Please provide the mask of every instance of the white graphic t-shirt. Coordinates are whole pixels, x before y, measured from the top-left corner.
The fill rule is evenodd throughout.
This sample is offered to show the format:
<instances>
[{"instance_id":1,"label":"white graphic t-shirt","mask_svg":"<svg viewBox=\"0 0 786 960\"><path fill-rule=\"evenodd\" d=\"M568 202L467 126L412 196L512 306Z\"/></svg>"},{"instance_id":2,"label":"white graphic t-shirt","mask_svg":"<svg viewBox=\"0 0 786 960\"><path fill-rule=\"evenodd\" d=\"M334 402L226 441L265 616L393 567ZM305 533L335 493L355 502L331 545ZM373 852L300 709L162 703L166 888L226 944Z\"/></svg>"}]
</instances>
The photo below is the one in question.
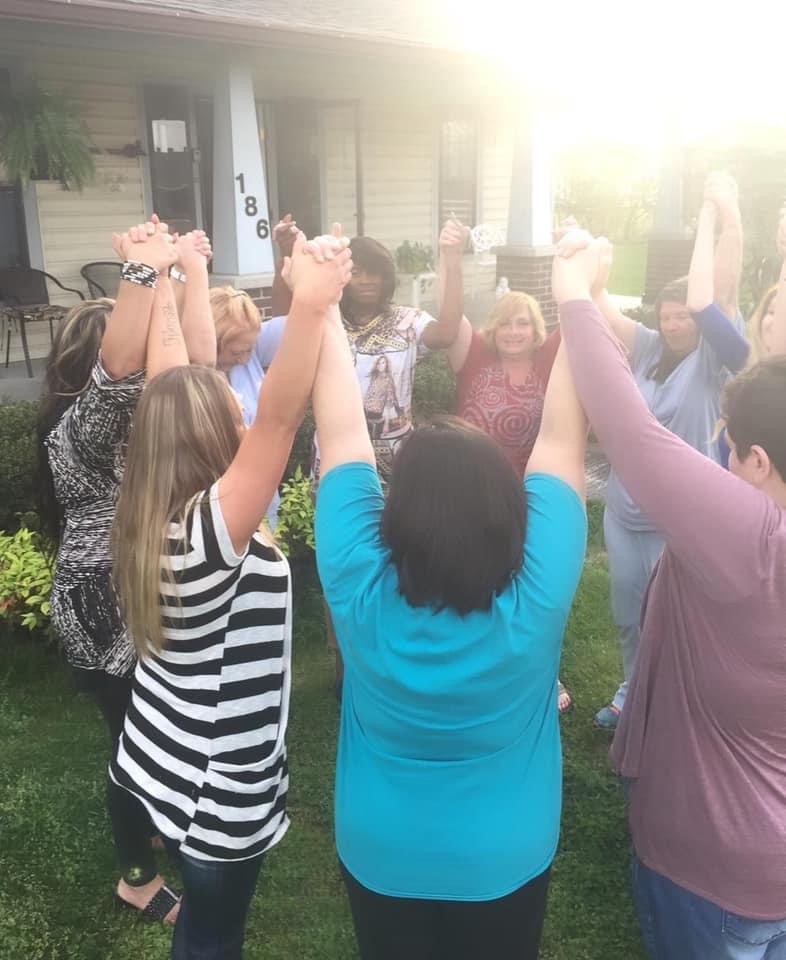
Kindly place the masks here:
<instances>
[{"instance_id":1,"label":"white graphic t-shirt","mask_svg":"<svg viewBox=\"0 0 786 960\"><path fill-rule=\"evenodd\" d=\"M384 486L389 479L393 459L400 443L413 430L412 415L412 397L416 363L418 358L429 352L422 342L423 331L435 318L418 308L392 305L387 312L379 315L361 327L353 327L344 322L362 392L369 433L374 448L379 476ZM319 447L315 436L313 475L316 484L319 477Z\"/></svg>"}]
</instances>

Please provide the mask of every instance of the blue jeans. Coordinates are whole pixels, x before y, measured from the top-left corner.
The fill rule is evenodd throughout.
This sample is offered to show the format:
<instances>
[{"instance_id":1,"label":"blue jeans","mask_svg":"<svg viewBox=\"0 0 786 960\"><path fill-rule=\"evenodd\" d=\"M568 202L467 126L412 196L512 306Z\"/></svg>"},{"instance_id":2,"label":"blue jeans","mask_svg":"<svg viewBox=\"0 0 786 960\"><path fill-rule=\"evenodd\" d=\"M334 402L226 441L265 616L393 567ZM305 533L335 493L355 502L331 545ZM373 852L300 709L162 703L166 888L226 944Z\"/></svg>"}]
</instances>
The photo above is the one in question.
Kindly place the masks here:
<instances>
[{"instance_id":1,"label":"blue jeans","mask_svg":"<svg viewBox=\"0 0 786 960\"><path fill-rule=\"evenodd\" d=\"M675 884L662 875L647 867L632 853L632 875L634 899L644 941L650 960L786 960L786 918L776 921L763 921L744 918L729 912Z\"/></svg>"},{"instance_id":2,"label":"blue jeans","mask_svg":"<svg viewBox=\"0 0 786 960\"><path fill-rule=\"evenodd\" d=\"M169 841L164 842L177 859L183 884L183 895L172 941L172 960L241 960L246 918L262 864L264 855L241 861L221 861L201 860L182 853Z\"/></svg>"}]
</instances>

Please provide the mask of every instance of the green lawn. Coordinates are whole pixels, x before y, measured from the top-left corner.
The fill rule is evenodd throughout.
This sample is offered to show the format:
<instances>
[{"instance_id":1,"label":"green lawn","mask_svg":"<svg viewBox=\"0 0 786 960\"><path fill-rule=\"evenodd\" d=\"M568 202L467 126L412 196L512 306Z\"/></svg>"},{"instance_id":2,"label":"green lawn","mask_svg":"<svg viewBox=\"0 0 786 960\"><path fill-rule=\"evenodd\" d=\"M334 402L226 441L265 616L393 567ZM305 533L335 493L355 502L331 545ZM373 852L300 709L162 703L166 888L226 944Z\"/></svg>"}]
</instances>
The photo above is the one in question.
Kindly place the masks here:
<instances>
[{"instance_id":1,"label":"green lawn","mask_svg":"<svg viewBox=\"0 0 786 960\"><path fill-rule=\"evenodd\" d=\"M72 692L67 674L53 650L36 642L0 639L0 730L2 737L0 776L0 955L3 960L165 960L169 955L169 930L140 922L135 916L113 908L114 863L103 799L108 743L102 724L90 701ZM588 562L570 624L562 671L578 705L563 722L565 757L565 797L561 846L554 871L543 952L544 960L641 960L641 953L627 886L627 838L620 790L607 765L608 738L591 727L591 715L616 686L618 655L608 612L607 575L601 554ZM322 642L321 603L313 590L300 597L296 609L294 657L295 680L288 740L291 760L290 833L267 860L248 923L246 960L348 960L356 956L350 919L336 865L332 840L332 782L338 714L331 683L331 663ZM164 856L160 867L169 878L178 879Z\"/></svg>"}]
</instances>

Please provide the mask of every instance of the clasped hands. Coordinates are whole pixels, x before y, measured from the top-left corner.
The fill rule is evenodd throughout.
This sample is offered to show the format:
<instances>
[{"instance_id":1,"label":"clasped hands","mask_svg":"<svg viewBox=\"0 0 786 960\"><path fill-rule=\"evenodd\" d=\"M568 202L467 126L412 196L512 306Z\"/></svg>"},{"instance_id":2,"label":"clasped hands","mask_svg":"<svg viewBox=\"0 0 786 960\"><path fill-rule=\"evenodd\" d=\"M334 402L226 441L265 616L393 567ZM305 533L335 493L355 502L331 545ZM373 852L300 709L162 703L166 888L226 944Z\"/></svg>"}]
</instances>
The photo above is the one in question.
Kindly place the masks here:
<instances>
[{"instance_id":1,"label":"clasped hands","mask_svg":"<svg viewBox=\"0 0 786 960\"><path fill-rule=\"evenodd\" d=\"M606 287L612 260L612 244L604 237L594 238L588 231L580 229L573 220L566 223L556 236L557 246L552 266L552 295L557 304L578 299L596 299Z\"/></svg>"}]
</instances>

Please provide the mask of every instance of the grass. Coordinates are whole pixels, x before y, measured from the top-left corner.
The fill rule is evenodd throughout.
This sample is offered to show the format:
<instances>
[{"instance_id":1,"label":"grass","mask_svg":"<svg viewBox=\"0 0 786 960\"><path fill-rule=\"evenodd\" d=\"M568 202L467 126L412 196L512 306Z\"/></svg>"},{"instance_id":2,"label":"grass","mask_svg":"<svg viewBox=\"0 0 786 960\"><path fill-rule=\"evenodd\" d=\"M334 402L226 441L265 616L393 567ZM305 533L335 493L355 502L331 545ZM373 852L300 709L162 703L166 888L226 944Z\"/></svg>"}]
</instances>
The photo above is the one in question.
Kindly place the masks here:
<instances>
[{"instance_id":1,"label":"grass","mask_svg":"<svg viewBox=\"0 0 786 960\"><path fill-rule=\"evenodd\" d=\"M3 737L3 761L0 771L0 939L2 960L165 960L169 955L170 932L113 907L114 862L102 792L109 743L97 711L87 699L72 692L68 674L53 650L36 642L0 638L0 727ZM602 553L589 558L570 622L563 661L563 676L573 692L577 707L563 722L565 781L562 842L554 870L542 956L546 960L600 960L610 955L629 960L642 959L627 883L627 836L620 789L607 764L608 737L591 728L591 715L616 685L619 657L608 611L608 581ZM332 663L323 645L321 603L314 590L301 592L296 608L294 660L295 679L288 741L291 761L290 834L268 857L248 921L246 960L347 960L357 957L348 909L336 865L332 837L332 782L339 711L332 695ZM173 868L162 855L161 871L176 881Z\"/></svg>"},{"instance_id":2,"label":"grass","mask_svg":"<svg viewBox=\"0 0 786 960\"><path fill-rule=\"evenodd\" d=\"M609 289L613 294L638 297L643 296L646 284L647 254L647 242L632 242L626 243L614 244L614 257L608 284Z\"/></svg>"}]
</instances>

